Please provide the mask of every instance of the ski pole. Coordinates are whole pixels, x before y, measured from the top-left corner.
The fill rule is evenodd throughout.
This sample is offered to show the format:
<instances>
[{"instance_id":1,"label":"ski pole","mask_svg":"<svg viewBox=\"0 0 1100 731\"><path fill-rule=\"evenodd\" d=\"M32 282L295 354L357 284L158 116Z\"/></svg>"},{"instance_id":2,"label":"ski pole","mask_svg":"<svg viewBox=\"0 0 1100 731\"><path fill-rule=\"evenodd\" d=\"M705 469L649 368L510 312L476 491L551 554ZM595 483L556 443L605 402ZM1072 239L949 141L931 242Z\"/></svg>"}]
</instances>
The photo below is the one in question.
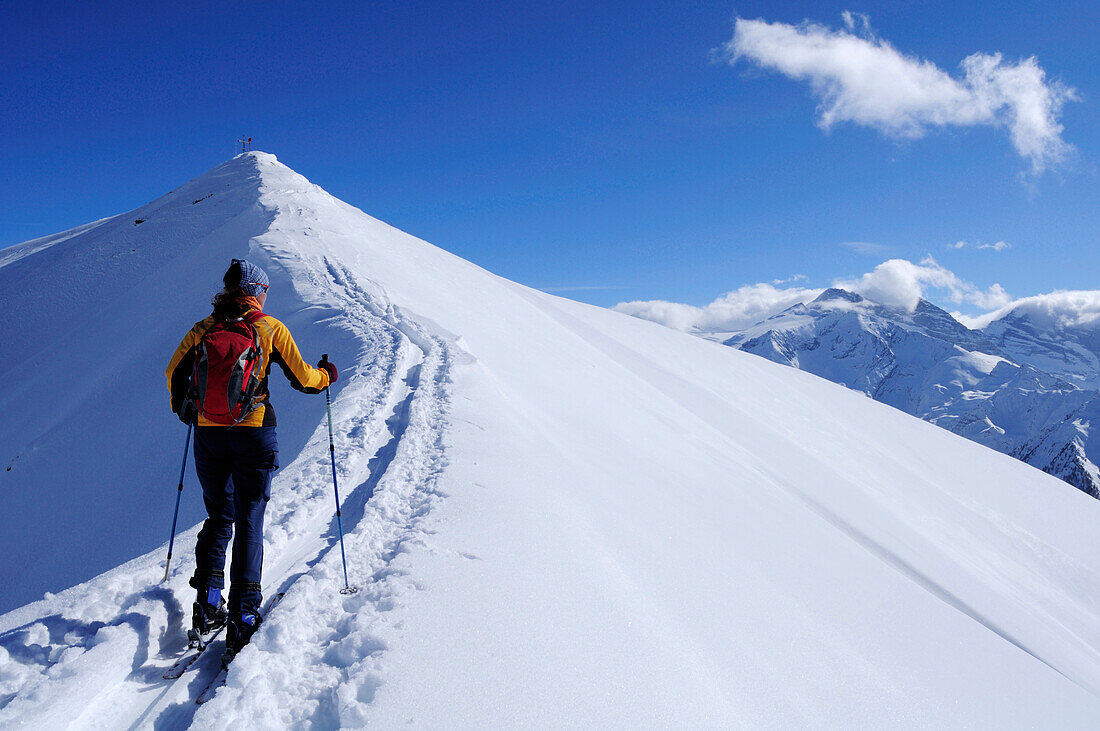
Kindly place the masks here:
<instances>
[{"instance_id":1,"label":"ski pole","mask_svg":"<svg viewBox=\"0 0 1100 731\"><path fill-rule=\"evenodd\" d=\"M339 495L338 491L333 432L329 387L325 386L325 390L330 452L336 510L336 514L345 582L345 587L339 591L343 594L351 594L356 592L357 588L350 586L348 579L346 559L343 536ZM322 354L322 363L328 361L327 354Z\"/></svg>"},{"instance_id":2,"label":"ski pole","mask_svg":"<svg viewBox=\"0 0 1100 731\"><path fill-rule=\"evenodd\" d=\"M167 555L165 573L163 581L167 581L174 543L179 509L183 488L183 483L188 451L192 432L193 424L189 423L187 433L177 493L169 546Z\"/></svg>"}]
</instances>

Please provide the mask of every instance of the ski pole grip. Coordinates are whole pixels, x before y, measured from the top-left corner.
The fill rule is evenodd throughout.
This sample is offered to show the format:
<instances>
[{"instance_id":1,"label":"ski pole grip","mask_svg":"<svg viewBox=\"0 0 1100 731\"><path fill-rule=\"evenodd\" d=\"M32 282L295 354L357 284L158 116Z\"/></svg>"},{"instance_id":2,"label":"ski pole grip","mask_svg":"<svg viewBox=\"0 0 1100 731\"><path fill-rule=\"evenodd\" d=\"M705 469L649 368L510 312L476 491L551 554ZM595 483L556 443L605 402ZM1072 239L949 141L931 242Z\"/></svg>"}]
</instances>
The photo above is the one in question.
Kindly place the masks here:
<instances>
[{"instance_id":1,"label":"ski pole grip","mask_svg":"<svg viewBox=\"0 0 1100 731\"><path fill-rule=\"evenodd\" d=\"M321 361L324 362L328 362L328 357L327 353L326 353L322 355L322 357Z\"/></svg>"}]
</instances>

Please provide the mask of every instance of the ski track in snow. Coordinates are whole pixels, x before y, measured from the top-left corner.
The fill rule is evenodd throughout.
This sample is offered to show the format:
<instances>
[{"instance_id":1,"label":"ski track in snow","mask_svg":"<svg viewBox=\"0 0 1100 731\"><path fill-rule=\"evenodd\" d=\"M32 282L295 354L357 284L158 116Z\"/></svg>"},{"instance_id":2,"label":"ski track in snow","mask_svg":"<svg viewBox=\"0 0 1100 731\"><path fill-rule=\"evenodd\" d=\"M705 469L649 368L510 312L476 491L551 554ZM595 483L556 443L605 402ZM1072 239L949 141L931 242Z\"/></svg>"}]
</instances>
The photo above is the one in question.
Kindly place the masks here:
<instances>
[{"instance_id":1,"label":"ski track in snow","mask_svg":"<svg viewBox=\"0 0 1100 731\"><path fill-rule=\"evenodd\" d=\"M193 545L198 526L177 536L177 560L168 584L158 584L163 567L161 550L134 560L98 579L63 592L64 611L3 631L0 642L0 726L183 728L195 723L205 728L307 725L335 726L365 721L364 710L382 681L379 669L386 644L377 631L416 583L390 563L411 545L425 543L425 519L440 494L434 485L446 462L443 454L452 346L390 304L382 291L369 292L342 264L315 259L302 269L306 288L322 294L334 303L334 319L360 342L370 368L349 369L332 405L349 581L360 590L351 596L338 593L343 584L325 421L319 425L302 452L277 475L266 515L264 594L287 593L244 652L235 660L224 687L200 709L193 698L217 672L223 641L217 640L179 680L160 677L184 648L192 592L185 582L194 570ZM57 709L71 708L78 697L85 711L77 718L64 718ZM294 266L301 254L277 249L269 254ZM287 703L276 709L266 702L273 687ZM36 616L33 603L14 615Z\"/></svg>"}]
</instances>

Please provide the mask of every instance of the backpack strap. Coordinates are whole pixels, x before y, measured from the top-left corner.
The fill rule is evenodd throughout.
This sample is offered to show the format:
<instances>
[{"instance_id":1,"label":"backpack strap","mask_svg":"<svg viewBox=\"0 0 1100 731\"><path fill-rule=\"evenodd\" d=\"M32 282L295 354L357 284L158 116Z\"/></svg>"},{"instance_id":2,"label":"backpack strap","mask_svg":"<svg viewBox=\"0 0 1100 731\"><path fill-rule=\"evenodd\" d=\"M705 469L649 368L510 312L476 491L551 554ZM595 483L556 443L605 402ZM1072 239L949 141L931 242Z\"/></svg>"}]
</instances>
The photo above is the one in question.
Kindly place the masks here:
<instances>
[{"instance_id":1,"label":"backpack strap","mask_svg":"<svg viewBox=\"0 0 1100 731\"><path fill-rule=\"evenodd\" d=\"M253 341L252 350L254 363L253 370L249 385L249 401L242 410L241 416L232 424L235 426L245 419L257 407L258 399L254 389L258 387L263 377L259 375L265 370L264 353L260 343L259 333L256 322L266 315L260 310L250 310L240 320L248 325L252 333Z\"/></svg>"},{"instance_id":2,"label":"backpack strap","mask_svg":"<svg viewBox=\"0 0 1100 731\"><path fill-rule=\"evenodd\" d=\"M261 368L265 365L263 361L264 354L260 344L259 330L256 326L257 321L266 315L260 310L251 310L243 316L243 321L249 325L252 331L253 341L254 357Z\"/></svg>"}]
</instances>

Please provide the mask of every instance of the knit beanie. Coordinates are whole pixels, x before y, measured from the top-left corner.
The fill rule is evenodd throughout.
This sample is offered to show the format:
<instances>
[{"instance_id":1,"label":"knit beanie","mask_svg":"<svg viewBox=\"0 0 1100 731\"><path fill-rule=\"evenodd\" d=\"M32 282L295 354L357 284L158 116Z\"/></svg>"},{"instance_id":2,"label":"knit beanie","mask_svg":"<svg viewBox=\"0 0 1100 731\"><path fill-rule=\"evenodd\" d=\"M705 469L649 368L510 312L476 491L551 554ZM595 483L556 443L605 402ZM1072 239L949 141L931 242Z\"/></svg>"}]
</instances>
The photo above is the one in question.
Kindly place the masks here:
<instances>
[{"instance_id":1,"label":"knit beanie","mask_svg":"<svg viewBox=\"0 0 1100 731\"><path fill-rule=\"evenodd\" d=\"M239 263L241 271L241 276L240 287L241 291L248 295L257 296L266 292L269 286L269 279L265 272L258 266L246 260L235 259L234 262Z\"/></svg>"}]
</instances>

